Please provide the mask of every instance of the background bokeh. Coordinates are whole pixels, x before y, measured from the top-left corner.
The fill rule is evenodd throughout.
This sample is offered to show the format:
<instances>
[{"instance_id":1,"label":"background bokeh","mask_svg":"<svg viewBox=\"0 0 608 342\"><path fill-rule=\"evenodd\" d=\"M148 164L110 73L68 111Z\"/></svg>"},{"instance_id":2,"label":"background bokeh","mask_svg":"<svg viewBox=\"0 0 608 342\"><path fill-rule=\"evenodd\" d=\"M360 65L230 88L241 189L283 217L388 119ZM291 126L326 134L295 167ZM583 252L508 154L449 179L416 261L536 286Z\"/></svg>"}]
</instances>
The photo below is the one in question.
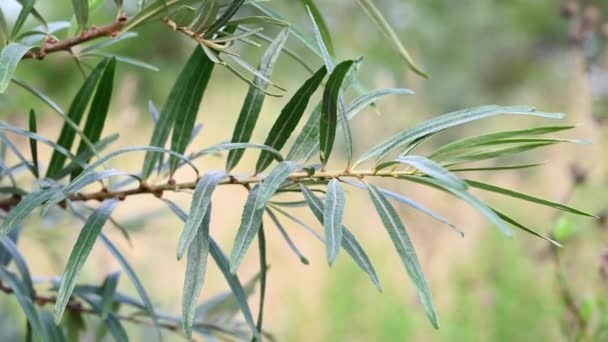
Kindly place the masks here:
<instances>
[{"instance_id":1,"label":"background bokeh","mask_svg":"<svg viewBox=\"0 0 608 342\"><path fill-rule=\"evenodd\" d=\"M572 324L557 275L565 274L578 305L605 297L606 286L597 270L606 242L606 229L593 220L565 217L578 233L564 244L558 271L548 243L522 233L508 240L464 203L443 194L394 181L380 181L385 186L421 201L446 217L466 232L464 238L407 207L398 207L414 239L435 298L443 326L437 331L428 323L413 288L366 194L351 188L348 195L346 224L360 237L380 275L385 290L379 294L358 267L343 254L331 268L326 265L324 247L299 227L283 221L312 265L301 265L269 221L267 229L270 268L266 328L280 341L531 341L566 340ZM436 114L484 104L531 104L543 110L568 113L567 122L580 126L564 136L592 140L590 145L562 145L519 156L517 161L548 161L540 168L480 175L474 177L554 200L565 199L588 211L600 213L608 206L606 192L607 152L605 123L608 71L601 31L579 33L580 16L568 20L560 16L560 4L553 0L376 1L423 69L432 76L428 81L412 74L354 1L316 1L324 10L339 58L365 57L360 79L366 88L407 87L416 91L416 96L384 98L379 104L381 115L369 109L353 122L356 152L361 153L382 139ZM140 37L111 47L113 52L147 61L161 69L157 73L122 64L119 68L110 119L103 134L121 133L117 147L147 144L153 127L147 101L160 106L194 45L163 25L152 24L139 29ZM156 198L132 197L118 207L116 218L131 230L132 246L111 226L105 228L123 250L144 281L155 303L168 312L179 312L185 262L175 261L175 248L182 225ZM19 243L35 274L43 279L61 274L80 225L56 209L46 217L32 215ZM198 116L204 127L192 150L229 139L248 86L217 67ZM43 61L26 61L20 65L16 76L43 90L65 109L83 78L70 56L56 53ZM27 109L34 108L39 114L40 133L54 140L63 122L32 95L14 86L0 98L0 119L27 128ZM212 233L227 251L231 249L246 194L241 188L222 187L215 195ZM540 231L549 234L558 220L554 211L545 208L484 194L484 198ZM435 138L422 152L458 137L507 128L522 128L540 121L507 117L454 129ZM23 322L16 299L0 295L0 340L11 340L22 334ZM83 272L83 282L100 283L107 273L121 269L103 248L96 247ZM305 71L284 56L276 68L274 80L293 91L306 77ZM286 98L267 100L252 141L262 142ZM311 32L300 2L275 0L271 3L306 31ZM69 1L38 1L38 9L52 21L70 18ZM203 299L227 289L218 269L212 266L202 295ZM243 280L257 274L256 248L252 248L241 272ZM139 170L143 156L131 156L114 161L117 168ZM587 175L587 181L571 193L573 164ZM200 166L206 170L223 168L225 155L206 159ZM249 151L236 172L249 173L257 154ZM110 0L104 13L93 20L99 25L109 21L115 13ZM291 39L288 45L318 65L322 63ZM148 328L126 324L130 332L143 339L151 333ZM254 65L260 50L250 47L239 50ZM189 193L165 195L187 208ZM9 13L19 8L11 0L1 0L0 5ZM320 228L304 209L296 212L316 228ZM125 276L119 289L134 293ZM186 170L175 178L187 180L194 176ZM19 146L27 151L27 141L14 137ZM603 8L602 19L608 23L608 8ZM42 150L41 161L50 155L50 150ZM95 60L83 60L85 67L94 65ZM590 326L602 325L597 316Z\"/></svg>"}]
</instances>

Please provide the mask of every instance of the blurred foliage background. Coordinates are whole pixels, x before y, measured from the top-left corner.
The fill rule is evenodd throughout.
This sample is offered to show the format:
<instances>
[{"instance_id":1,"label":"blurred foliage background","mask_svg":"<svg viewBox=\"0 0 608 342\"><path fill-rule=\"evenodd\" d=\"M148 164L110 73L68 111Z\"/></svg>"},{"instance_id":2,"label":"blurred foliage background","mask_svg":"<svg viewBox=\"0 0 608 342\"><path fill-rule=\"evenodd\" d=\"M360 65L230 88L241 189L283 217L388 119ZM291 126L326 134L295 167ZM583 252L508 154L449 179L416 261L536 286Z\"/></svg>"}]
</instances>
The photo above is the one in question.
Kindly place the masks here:
<instances>
[{"instance_id":1,"label":"blurred foliage background","mask_svg":"<svg viewBox=\"0 0 608 342\"><path fill-rule=\"evenodd\" d=\"M313 264L302 266L287 248L276 230L268 233L270 271L266 327L279 341L544 341L599 338L608 318L605 307L607 265L601 264L606 245L607 172L608 64L605 52L608 33L608 6L604 1L509 1L466 0L404 1L376 0L424 70L432 76L427 81L411 73L353 1L317 0L325 10L339 59L365 56L360 81L368 88L403 86L417 91L415 96L390 98L379 102L380 114L370 110L352 123L358 151L423 119L448 111L485 104L531 104L543 110L568 113L568 122L580 125L572 137L593 140L592 145L554 147L524 155L524 162L547 161L541 168L513 172L502 171L486 177L489 181L555 200L565 200L602 216L599 221L552 216L552 211L502 200L493 202L542 232L558 234L566 248L554 252L546 242L520 233L514 240L502 237L466 205L438 192L417 192L417 187L404 185L399 191L430 205L466 232L464 239L415 212L402 208L401 214L412 233L431 285L442 320L442 329L433 331L415 298L415 294L381 230L380 222L360 192L349 193L346 221L360 236L382 278L385 292L379 294L351 261L342 258L330 269L324 261L324 248L295 226L285 223ZM140 28L139 38L113 46L113 52L145 60L159 68L158 73L126 65L120 65L114 103L105 133L120 132L122 146L146 144L153 124L146 105L149 99L160 106L193 46L160 23ZM178 312L184 265L175 260L174 249L182 224L170 216L160 201L144 197L129 199L116 215L131 232L134 245L123 244L124 250L148 287L153 300L168 312ZM61 273L78 230L58 211L42 219L33 215L20 243L35 274L45 277ZM204 127L195 148L229 139L247 86L218 67L202 104L200 117ZM43 90L65 108L84 77L67 54L54 54L43 61L30 60L21 64L16 75ZM16 86L0 97L0 119L25 127L28 107L37 109L41 134L55 138L62 123L40 101ZM235 235L245 192L223 188L218 194L212 231L227 246ZM0 296L0 340L11 340L22 333L24 325L14 298ZM106 273L120 269L104 251L97 248L85 267L83 278L100 282ZM282 56L274 81L293 90L306 76L305 71ZM450 131L453 136L439 135L436 144L469 130L478 132L507 127L521 128L535 121L508 118ZM301 2L273 0L272 4L305 31L311 31ZM261 142L286 99L267 100L254 141ZM72 15L63 11L71 6L38 0L38 9L51 20L64 20ZM216 269L212 269L202 295L203 299L227 288ZM242 269L244 279L256 273L257 260L252 255ZM14 15L20 7L12 0L1 0L0 7ZM149 328L126 324L131 332L144 338L150 334ZM138 169L142 159L121 159L123 169ZM249 46L242 53L254 64L261 52ZM111 0L106 15L95 16L96 25L112 21ZM222 168L224 159L215 158L205 168ZM257 155L248 151L244 165L250 165ZM185 204L186 195L174 194L172 199ZM307 55L293 40L289 47ZM124 291L133 292L126 281L121 282ZM85 69L97 61L84 59ZM109 234L121 234L107 226ZM183 172L176 178L193 176ZM26 140L20 146L27 150Z\"/></svg>"}]
</instances>

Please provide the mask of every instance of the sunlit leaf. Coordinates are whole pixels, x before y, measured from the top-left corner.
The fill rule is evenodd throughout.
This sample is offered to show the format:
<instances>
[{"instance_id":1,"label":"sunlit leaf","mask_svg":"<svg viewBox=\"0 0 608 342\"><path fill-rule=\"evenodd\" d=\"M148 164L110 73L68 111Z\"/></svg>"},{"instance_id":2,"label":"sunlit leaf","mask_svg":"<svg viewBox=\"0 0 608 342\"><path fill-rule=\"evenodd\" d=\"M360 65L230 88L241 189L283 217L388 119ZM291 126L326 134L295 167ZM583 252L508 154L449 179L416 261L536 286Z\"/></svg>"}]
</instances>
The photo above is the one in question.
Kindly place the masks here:
<instances>
[{"instance_id":1,"label":"sunlit leaf","mask_svg":"<svg viewBox=\"0 0 608 342\"><path fill-rule=\"evenodd\" d=\"M438 116L426 121L415 127L404 131L393 136L372 148L361 157L360 157L355 166L374 157L381 159L399 147L406 145L420 138L443 130L452 127L473 121L500 115L522 115L537 116L552 119L561 119L565 117L563 114L555 113L549 113L536 111L533 107L519 106L513 107L483 106L454 112Z\"/></svg>"},{"instance_id":2,"label":"sunlit leaf","mask_svg":"<svg viewBox=\"0 0 608 342\"><path fill-rule=\"evenodd\" d=\"M339 252L342 239L342 222L344 214L345 198L344 191L340 184L340 181L336 179L332 179L328 184L326 200L325 199L323 221L326 240L328 261L330 265L334 262Z\"/></svg>"},{"instance_id":3,"label":"sunlit leaf","mask_svg":"<svg viewBox=\"0 0 608 342\"><path fill-rule=\"evenodd\" d=\"M321 83L327 72L326 68L322 67L309 79L302 85L285 106L271 129L267 138L264 144L279 150L283 147L293 131L297 126L308 105L309 100ZM270 153L262 152L256 164L256 173L260 173L273 161Z\"/></svg>"},{"instance_id":4,"label":"sunlit leaf","mask_svg":"<svg viewBox=\"0 0 608 342\"><path fill-rule=\"evenodd\" d=\"M248 142L250 139L260 113L265 97L265 93L257 88L259 87L266 88L268 84L256 77L253 82L258 86L251 86L247 94L242 108L236 123L232 137L231 142L236 143ZM258 68L259 72L267 78L271 77L273 68L283 48L288 37L289 30L283 30L277 36L273 42L271 43L262 57L260 64ZM245 150L234 150L229 153L226 165L227 170L232 170L239 162Z\"/></svg>"},{"instance_id":5,"label":"sunlit leaf","mask_svg":"<svg viewBox=\"0 0 608 342\"><path fill-rule=\"evenodd\" d=\"M64 311L72 293L81 270L86 260L92 249L95 242L107 220L118 203L116 200L109 200L102 203L96 211L89 217L82 230L71 253L62 278L57 297L54 314L56 323L60 322Z\"/></svg>"},{"instance_id":6,"label":"sunlit leaf","mask_svg":"<svg viewBox=\"0 0 608 342\"><path fill-rule=\"evenodd\" d=\"M199 227L197 227L195 238L189 246L187 252L187 262L182 301L182 325L186 336L190 338L192 334L192 326L194 321L196 309L205 278L209 248L209 234L211 211L211 206L205 212ZM186 220L186 226L193 217L189 216L188 222Z\"/></svg>"},{"instance_id":7,"label":"sunlit leaf","mask_svg":"<svg viewBox=\"0 0 608 342\"><path fill-rule=\"evenodd\" d=\"M428 317L435 328L439 328L439 320L432 299L432 294L415 251L414 246L405 227L400 218L398 213L378 188L368 183L369 194L384 225L403 263L410 278L416 287L420 299Z\"/></svg>"},{"instance_id":8,"label":"sunlit leaf","mask_svg":"<svg viewBox=\"0 0 608 342\"><path fill-rule=\"evenodd\" d=\"M210 172L203 176L198 182L193 195L191 203L189 216L179 240L177 250L177 258L181 259L188 249L190 245L195 239L200 229L204 228L204 221L211 204L211 197L218 183L227 177L227 173L223 171L218 171L216 172Z\"/></svg>"}]
</instances>

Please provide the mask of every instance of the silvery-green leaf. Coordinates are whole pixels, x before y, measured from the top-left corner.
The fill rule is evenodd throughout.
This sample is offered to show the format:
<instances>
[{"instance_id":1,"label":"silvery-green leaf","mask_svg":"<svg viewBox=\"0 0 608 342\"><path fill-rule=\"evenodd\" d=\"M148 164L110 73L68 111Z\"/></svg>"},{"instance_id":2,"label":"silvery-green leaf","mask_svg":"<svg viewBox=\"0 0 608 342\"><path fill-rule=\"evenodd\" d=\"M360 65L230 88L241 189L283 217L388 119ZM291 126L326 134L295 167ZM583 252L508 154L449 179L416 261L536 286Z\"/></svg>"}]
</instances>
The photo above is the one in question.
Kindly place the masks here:
<instances>
[{"instance_id":1,"label":"silvery-green leaf","mask_svg":"<svg viewBox=\"0 0 608 342\"><path fill-rule=\"evenodd\" d=\"M234 274L238 269L247 251L261 226L264 210L264 206L258 208L258 204L260 200L261 189L261 185L257 185L252 189L250 190L243 212L240 225L232 249L230 260L230 272Z\"/></svg>"},{"instance_id":2,"label":"silvery-green leaf","mask_svg":"<svg viewBox=\"0 0 608 342\"><path fill-rule=\"evenodd\" d=\"M216 187L221 181L227 177L227 173L223 171L218 171L214 172L210 172L203 176L198 182L192 198L189 216L179 240L177 250L177 256L178 260L182 258L197 235L199 230L204 227L203 222L210 208L212 195Z\"/></svg>"},{"instance_id":3,"label":"silvery-green leaf","mask_svg":"<svg viewBox=\"0 0 608 342\"><path fill-rule=\"evenodd\" d=\"M195 312L204 282L207 266L207 261L209 250L209 229L211 213L211 206L205 211L204 217L196 231L195 237L189 246L187 252L187 262L182 301L182 326L187 337L190 338L192 334L192 326L194 322ZM189 222L192 216L190 216L186 224Z\"/></svg>"},{"instance_id":4,"label":"silvery-green leaf","mask_svg":"<svg viewBox=\"0 0 608 342\"><path fill-rule=\"evenodd\" d=\"M464 190L468 189L466 183L446 169L429 159L420 156L408 155L397 158L396 161L400 163L410 165L431 177L439 180L447 184L456 189Z\"/></svg>"},{"instance_id":5,"label":"silvery-green leaf","mask_svg":"<svg viewBox=\"0 0 608 342\"><path fill-rule=\"evenodd\" d=\"M336 179L332 179L328 184L326 200L324 206L323 222L326 240L328 263L332 265L339 253L342 239L342 222L344 214L345 198L344 191L341 186L340 181Z\"/></svg>"},{"instance_id":6,"label":"silvery-green leaf","mask_svg":"<svg viewBox=\"0 0 608 342\"><path fill-rule=\"evenodd\" d=\"M261 209L265 207L267 203L274 194L287 178L300 167L299 163L291 161L283 161L278 164L270 173L264 180L264 181L260 187L259 193L256 204L255 209Z\"/></svg>"},{"instance_id":7,"label":"silvery-green leaf","mask_svg":"<svg viewBox=\"0 0 608 342\"><path fill-rule=\"evenodd\" d=\"M14 208L12 208L0 226L0 239L4 238L14 229L18 227L24 219L38 207L53 196L55 191L52 189L45 189L47 190L36 191L29 194L23 198L21 200Z\"/></svg>"},{"instance_id":8,"label":"silvery-green leaf","mask_svg":"<svg viewBox=\"0 0 608 342\"><path fill-rule=\"evenodd\" d=\"M432 294L415 251L415 249L407 231L400 218L397 212L380 190L373 185L368 185L369 194L384 225L396 249L409 276L416 288L421 301L428 317L435 328L439 328L439 322L432 298Z\"/></svg>"},{"instance_id":9,"label":"silvery-green leaf","mask_svg":"<svg viewBox=\"0 0 608 342\"><path fill-rule=\"evenodd\" d=\"M79 275L86 260L92 249L95 242L107 220L118 203L118 200L109 200L102 203L99 207L88 219L79 235L70 255L58 292L54 315L56 323L59 323L75 286Z\"/></svg>"},{"instance_id":10,"label":"silvery-green leaf","mask_svg":"<svg viewBox=\"0 0 608 342\"><path fill-rule=\"evenodd\" d=\"M285 229L272 210L266 209L268 215L275 225L293 253L296 255L303 264L308 265L309 261L300 251L291 238Z\"/></svg>"},{"instance_id":11,"label":"silvery-green leaf","mask_svg":"<svg viewBox=\"0 0 608 342\"><path fill-rule=\"evenodd\" d=\"M11 42L3 48L0 52L0 94L4 93L8 87L10 82L13 77L19 63L25 55L31 48L31 46L25 45L19 43Z\"/></svg>"}]
</instances>

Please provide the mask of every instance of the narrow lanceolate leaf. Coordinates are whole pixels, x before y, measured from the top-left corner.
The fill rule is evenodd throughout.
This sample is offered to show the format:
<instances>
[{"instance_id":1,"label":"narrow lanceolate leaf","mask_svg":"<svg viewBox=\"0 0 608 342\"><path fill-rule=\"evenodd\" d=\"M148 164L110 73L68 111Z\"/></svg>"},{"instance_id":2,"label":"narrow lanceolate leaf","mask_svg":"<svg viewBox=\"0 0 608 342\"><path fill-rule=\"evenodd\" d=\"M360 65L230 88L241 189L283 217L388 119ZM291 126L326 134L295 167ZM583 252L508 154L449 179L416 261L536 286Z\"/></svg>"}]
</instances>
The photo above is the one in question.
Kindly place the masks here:
<instances>
[{"instance_id":1,"label":"narrow lanceolate leaf","mask_svg":"<svg viewBox=\"0 0 608 342\"><path fill-rule=\"evenodd\" d=\"M88 114L83 133L88 138L91 143L97 143L99 140L105 124L111 100L113 87L116 59L112 58L108 63L101 76L96 93L93 98L90 109ZM77 150L77 155L82 153L89 147L82 140ZM77 170L72 173L72 178L75 178L81 171ZM83 161L88 163L89 159Z\"/></svg>"},{"instance_id":2,"label":"narrow lanceolate leaf","mask_svg":"<svg viewBox=\"0 0 608 342\"><path fill-rule=\"evenodd\" d=\"M110 61L105 58L91 73L87 78L82 86L74 98L66 116L75 124L79 125L100 78ZM57 144L69 150L71 149L76 133L73 127L66 122L63 126L58 139ZM56 179L58 173L63 167L66 157L54 150L47 171L47 177Z\"/></svg>"},{"instance_id":3,"label":"narrow lanceolate leaf","mask_svg":"<svg viewBox=\"0 0 608 342\"><path fill-rule=\"evenodd\" d=\"M49 311L45 309L40 309L40 318L45 330L45 333L49 339L48 342L64 342L68 341L64 335L62 328L56 325L52 315Z\"/></svg>"},{"instance_id":4,"label":"narrow lanceolate leaf","mask_svg":"<svg viewBox=\"0 0 608 342\"><path fill-rule=\"evenodd\" d=\"M446 169L429 159L419 156L410 155L401 157L396 160L397 162L409 165L414 167L420 171L433 178L435 178L447 184L456 189L464 190L468 189L466 183Z\"/></svg>"},{"instance_id":5,"label":"narrow lanceolate leaf","mask_svg":"<svg viewBox=\"0 0 608 342\"><path fill-rule=\"evenodd\" d=\"M326 198L324 207L323 222L326 240L327 254L328 261L330 265L334 262L339 252L342 239L342 222L344 214L345 198L344 191L338 179L332 179L328 185Z\"/></svg>"},{"instance_id":6,"label":"narrow lanceolate leaf","mask_svg":"<svg viewBox=\"0 0 608 342\"><path fill-rule=\"evenodd\" d=\"M490 207L469 192L453 188L446 184L433 178L414 176L403 176L402 178L421 184L433 187L450 193L463 200L476 209L507 236L511 237L513 234L511 229L505 223Z\"/></svg>"},{"instance_id":7,"label":"narrow lanceolate leaf","mask_svg":"<svg viewBox=\"0 0 608 342\"><path fill-rule=\"evenodd\" d=\"M24 294L30 298L34 297L33 283L29 269L24 257L20 252L16 244L16 236L8 236L0 240L0 246L3 253L4 251L9 258L8 261L12 260L18 271L21 277L21 281L23 285ZM2 263L3 260L0 260L0 267L6 266L7 262L6 264ZM12 232L19 232L16 230Z\"/></svg>"},{"instance_id":8,"label":"narrow lanceolate leaf","mask_svg":"<svg viewBox=\"0 0 608 342\"><path fill-rule=\"evenodd\" d=\"M4 93L8 87L9 84L14 75L16 70L19 63L23 57L31 48L31 46L13 42L5 46L0 53L0 94Z\"/></svg>"},{"instance_id":9,"label":"narrow lanceolate leaf","mask_svg":"<svg viewBox=\"0 0 608 342\"><path fill-rule=\"evenodd\" d=\"M380 89L369 92L360 96L351 103L346 110L348 119L351 120L362 110L366 107L376 102L380 99L386 96L391 95L414 95L414 92L412 90L405 88L389 88L385 89Z\"/></svg>"},{"instance_id":10,"label":"narrow lanceolate leaf","mask_svg":"<svg viewBox=\"0 0 608 342\"><path fill-rule=\"evenodd\" d=\"M76 18L81 31L85 30L88 22L89 12L89 0L72 0L72 5L74 12Z\"/></svg>"},{"instance_id":11,"label":"narrow lanceolate leaf","mask_svg":"<svg viewBox=\"0 0 608 342\"><path fill-rule=\"evenodd\" d=\"M230 269L230 265L228 260L217 243L212 238L210 241L210 249L209 251L224 276L230 287L234 296L235 297L244 317L254 336L257 341L262 342L261 332L258 331L252 315L251 310L247 302L247 294L237 276L232 273Z\"/></svg>"},{"instance_id":12,"label":"narrow lanceolate leaf","mask_svg":"<svg viewBox=\"0 0 608 342\"><path fill-rule=\"evenodd\" d=\"M181 102L176 112L170 113L175 116L175 125L172 134L172 142L171 149L179 154L183 154L191 139L201 101L211 75L214 64L201 49L196 49L195 56L196 60L192 64L188 62L188 72L194 76L189 84L189 88L182 88L183 92ZM170 170L172 174L177 168L179 159L172 156L170 159Z\"/></svg>"},{"instance_id":13,"label":"narrow lanceolate leaf","mask_svg":"<svg viewBox=\"0 0 608 342\"><path fill-rule=\"evenodd\" d=\"M10 32L2 9L0 7L0 46L2 46L3 47L10 38Z\"/></svg>"},{"instance_id":14,"label":"narrow lanceolate leaf","mask_svg":"<svg viewBox=\"0 0 608 342\"><path fill-rule=\"evenodd\" d=\"M292 161L285 161L278 164L264 180L264 181L260 187L259 193L256 204L255 209L261 209L265 207L268 202L278 189L289 176L289 175L297 170L301 166L297 163Z\"/></svg>"},{"instance_id":15,"label":"narrow lanceolate leaf","mask_svg":"<svg viewBox=\"0 0 608 342\"><path fill-rule=\"evenodd\" d=\"M92 249L95 242L107 220L118 203L115 199L103 202L100 206L88 219L79 235L75 245L72 250L62 278L57 297L54 314L56 323L59 323L75 286L79 275L86 260Z\"/></svg>"},{"instance_id":16,"label":"narrow lanceolate leaf","mask_svg":"<svg viewBox=\"0 0 608 342\"><path fill-rule=\"evenodd\" d=\"M493 208L492 209L501 219L510 224L530 234L540 238L552 244L557 247L564 247L560 243L550 238L531 229L523 225L512 218L501 212Z\"/></svg>"},{"instance_id":17,"label":"narrow lanceolate leaf","mask_svg":"<svg viewBox=\"0 0 608 342\"><path fill-rule=\"evenodd\" d=\"M343 225L342 230L343 237L341 243L346 252L350 255L363 271L367 273L375 287L380 291L382 290L377 274L370 260L365 251L351 232ZM302 184L300 184L300 188L313 214L322 225L324 221L324 203L312 191Z\"/></svg>"},{"instance_id":18,"label":"narrow lanceolate leaf","mask_svg":"<svg viewBox=\"0 0 608 342\"><path fill-rule=\"evenodd\" d=\"M37 341L43 342L47 340L43 328L37 309L32 301L23 285L16 275L15 275L2 266L0 266L0 279L14 292L18 302L32 328L33 333Z\"/></svg>"},{"instance_id":19,"label":"narrow lanceolate leaf","mask_svg":"<svg viewBox=\"0 0 608 342\"><path fill-rule=\"evenodd\" d=\"M30 138L29 141L31 157L32 157L32 169L34 173L35 177L39 178L39 168L38 155L37 140ZM29 122L29 131L33 133L37 133L37 128L36 115L33 109L30 111Z\"/></svg>"},{"instance_id":20,"label":"narrow lanceolate leaf","mask_svg":"<svg viewBox=\"0 0 608 342\"><path fill-rule=\"evenodd\" d=\"M16 207L12 208L0 226L0 239L5 237L14 229L19 226L24 219L38 207L42 205L46 201L51 198L54 192L51 188L47 190L43 190L30 193L22 199Z\"/></svg>"},{"instance_id":21,"label":"narrow lanceolate leaf","mask_svg":"<svg viewBox=\"0 0 608 342\"><path fill-rule=\"evenodd\" d=\"M311 113L302 130L296 139L287 155L288 160L306 161L318 150L319 144L319 121L321 116L322 102L320 102Z\"/></svg>"},{"instance_id":22,"label":"narrow lanceolate leaf","mask_svg":"<svg viewBox=\"0 0 608 342\"><path fill-rule=\"evenodd\" d=\"M282 161L284 159L281 153L275 149L262 144L248 143L221 143L203 149L191 155L191 159L194 159L203 156L215 153L226 151L238 150L251 149L259 149L265 151L270 152L273 157L278 161Z\"/></svg>"},{"instance_id":23,"label":"narrow lanceolate leaf","mask_svg":"<svg viewBox=\"0 0 608 342\"><path fill-rule=\"evenodd\" d=\"M196 0L163 0L161 1L150 1L150 5L149 5L142 9L134 16L130 19L125 27L123 27L122 31L125 32L133 31L134 28L142 24L158 19L165 17L168 11L174 10L180 6L185 5L191 5L197 2Z\"/></svg>"},{"instance_id":24,"label":"narrow lanceolate leaf","mask_svg":"<svg viewBox=\"0 0 608 342\"><path fill-rule=\"evenodd\" d=\"M559 210L583 216L594 217L596 216L594 215L563 204L547 200L511 190L507 189L494 185L486 183L470 180L466 180L466 183L473 187L484 190L508 196L530 202L550 207Z\"/></svg>"},{"instance_id":25,"label":"narrow lanceolate leaf","mask_svg":"<svg viewBox=\"0 0 608 342\"><path fill-rule=\"evenodd\" d=\"M34 8L35 0L18 0L22 6L21 10L14 24L13 23L13 28L11 34L11 39L13 39L19 34L21 29L27 18Z\"/></svg>"},{"instance_id":26,"label":"narrow lanceolate leaf","mask_svg":"<svg viewBox=\"0 0 608 342\"><path fill-rule=\"evenodd\" d=\"M179 8L171 17L172 21L176 24L177 27L188 27L192 23L195 18L196 12L194 8L190 6L184 5Z\"/></svg>"},{"instance_id":27,"label":"narrow lanceolate leaf","mask_svg":"<svg viewBox=\"0 0 608 342\"><path fill-rule=\"evenodd\" d=\"M439 328L439 320L432 299L432 294L415 251L414 246L405 227L400 218L397 212L387 199L378 188L373 185L368 185L368 189L373 203L394 245L398 252L409 276L416 288L421 301L428 317L435 328Z\"/></svg>"},{"instance_id":28,"label":"narrow lanceolate leaf","mask_svg":"<svg viewBox=\"0 0 608 342\"><path fill-rule=\"evenodd\" d=\"M473 121L500 115L523 115L538 116L553 119L561 119L565 117L563 114L555 113L549 113L536 111L533 107L523 106L508 107L490 106L483 106L454 112L438 116L410 129L397 134L372 148L361 157L360 157L355 166L374 157L381 159L396 149L428 135L433 134L445 129Z\"/></svg>"},{"instance_id":29,"label":"narrow lanceolate leaf","mask_svg":"<svg viewBox=\"0 0 608 342\"><path fill-rule=\"evenodd\" d=\"M268 136L264 144L279 150L283 147L293 131L297 126L307 107L311 97L320 85L327 72L326 67L321 67L315 74L302 85L286 105L281 112L270 131ZM262 172L272 161L272 156L268 153L262 152L256 166L256 173Z\"/></svg>"},{"instance_id":30,"label":"narrow lanceolate leaf","mask_svg":"<svg viewBox=\"0 0 608 342\"><path fill-rule=\"evenodd\" d=\"M250 86L240 113L232 136L231 142L236 143L249 142L261 110L265 97L266 93L258 88L267 89L268 83L263 81L258 77L253 80L254 85ZM258 68L258 72L267 78L271 77L273 68L284 46L290 30L283 30L277 36L275 40L271 43L262 57L260 64ZM239 162L244 152L243 150L234 150L229 153L226 165L227 170L232 170Z\"/></svg>"},{"instance_id":31,"label":"narrow lanceolate leaf","mask_svg":"<svg viewBox=\"0 0 608 342\"><path fill-rule=\"evenodd\" d=\"M194 239L188 248L187 259L187 265L184 284L182 300L182 325L187 337L191 339L192 331L192 327L195 316L195 311L199 301L200 293L204 283L207 266L207 262L209 250L209 229L211 213L211 207L206 212Z\"/></svg>"},{"instance_id":32,"label":"narrow lanceolate leaf","mask_svg":"<svg viewBox=\"0 0 608 342\"><path fill-rule=\"evenodd\" d=\"M295 244L281 223L272 210L266 208L266 212L285 240L291 250L300 260L304 264L308 266L309 262L308 258L306 258Z\"/></svg>"},{"instance_id":33,"label":"narrow lanceolate leaf","mask_svg":"<svg viewBox=\"0 0 608 342\"><path fill-rule=\"evenodd\" d=\"M109 313L104 321L107 328L116 342L128 342L129 338L127 333L125 329L117 315L113 313ZM89 294L78 295L86 303L98 314L101 315L102 309L101 304L98 298L94 297Z\"/></svg>"},{"instance_id":34,"label":"narrow lanceolate leaf","mask_svg":"<svg viewBox=\"0 0 608 342\"><path fill-rule=\"evenodd\" d=\"M324 18L322 13L313 0L300 0L309 10L315 22L317 27L330 55L334 55L335 53L331 36L329 28Z\"/></svg>"},{"instance_id":35,"label":"narrow lanceolate leaf","mask_svg":"<svg viewBox=\"0 0 608 342\"><path fill-rule=\"evenodd\" d=\"M200 46L198 46L187 62L174 84L172 89L160 114L159 119L154 128L150 143L151 146L161 147L164 146L175 123L177 116L184 115L184 113L196 113L203 93L197 94L192 91L196 88L200 89L204 81L205 85L209 75L200 74L205 68L209 60ZM160 157L158 153L149 152L145 155L142 177L145 181L150 176ZM192 126L187 134L190 136L192 130ZM200 71L198 74L194 70Z\"/></svg>"},{"instance_id":36,"label":"narrow lanceolate leaf","mask_svg":"<svg viewBox=\"0 0 608 342\"><path fill-rule=\"evenodd\" d=\"M329 159L332 151L336 133L338 118L338 113L339 97L342 84L351 66L352 66L355 61L350 60L339 63L328 79L323 96L323 102L320 123L320 144L321 160L324 166Z\"/></svg>"},{"instance_id":37,"label":"narrow lanceolate leaf","mask_svg":"<svg viewBox=\"0 0 608 342\"><path fill-rule=\"evenodd\" d=\"M409 53L403 45L397 34L384 17L378 8L374 4L372 0L357 0L358 3L368 16L378 27L383 34L390 40L401 56L409 66L409 68L417 74L425 78L429 76L415 64Z\"/></svg>"},{"instance_id":38,"label":"narrow lanceolate leaf","mask_svg":"<svg viewBox=\"0 0 608 342\"><path fill-rule=\"evenodd\" d=\"M261 226L264 211L264 207L258 208L258 203L260 196L261 185L256 185L250 192L245 205L241 220L241 223L237 233L231 254L230 261L230 273L236 273L247 251Z\"/></svg>"},{"instance_id":39,"label":"narrow lanceolate leaf","mask_svg":"<svg viewBox=\"0 0 608 342\"><path fill-rule=\"evenodd\" d=\"M212 194L218 184L227 177L227 173L223 171L209 172L201 178L197 184L192 199L189 216L179 240L177 250L177 256L178 260L182 258L195 238L198 232L203 226L203 222L210 208Z\"/></svg>"}]
</instances>

